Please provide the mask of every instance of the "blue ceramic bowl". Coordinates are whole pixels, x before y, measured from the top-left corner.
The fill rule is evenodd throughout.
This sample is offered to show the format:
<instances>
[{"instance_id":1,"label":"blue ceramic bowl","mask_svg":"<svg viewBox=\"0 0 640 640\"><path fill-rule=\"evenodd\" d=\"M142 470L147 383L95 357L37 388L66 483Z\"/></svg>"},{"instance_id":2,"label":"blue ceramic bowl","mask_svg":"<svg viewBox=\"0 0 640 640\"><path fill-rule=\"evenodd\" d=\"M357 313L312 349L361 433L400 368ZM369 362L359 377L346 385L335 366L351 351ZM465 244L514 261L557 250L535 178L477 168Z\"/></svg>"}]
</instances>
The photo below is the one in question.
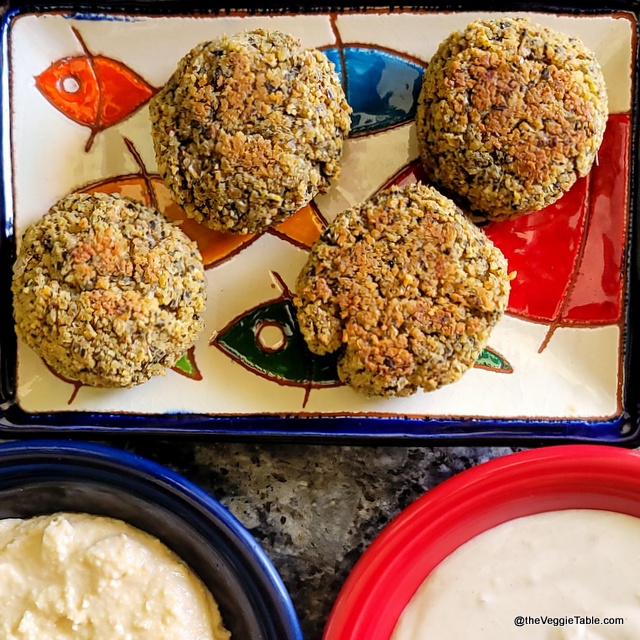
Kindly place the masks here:
<instances>
[{"instance_id":1,"label":"blue ceramic bowl","mask_svg":"<svg viewBox=\"0 0 640 640\"><path fill-rule=\"evenodd\" d=\"M0 517L27 517L61 511L75 511L118 518L148 532L161 540L191 566L211 591L219 605L224 622L234 638L250 640L302 640L302 632L289 596L277 572L257 542L233 515L204 491L165 467L136 455L109 447L92 444L50 441L0 443Z\"/></svg>"}]
</instances>

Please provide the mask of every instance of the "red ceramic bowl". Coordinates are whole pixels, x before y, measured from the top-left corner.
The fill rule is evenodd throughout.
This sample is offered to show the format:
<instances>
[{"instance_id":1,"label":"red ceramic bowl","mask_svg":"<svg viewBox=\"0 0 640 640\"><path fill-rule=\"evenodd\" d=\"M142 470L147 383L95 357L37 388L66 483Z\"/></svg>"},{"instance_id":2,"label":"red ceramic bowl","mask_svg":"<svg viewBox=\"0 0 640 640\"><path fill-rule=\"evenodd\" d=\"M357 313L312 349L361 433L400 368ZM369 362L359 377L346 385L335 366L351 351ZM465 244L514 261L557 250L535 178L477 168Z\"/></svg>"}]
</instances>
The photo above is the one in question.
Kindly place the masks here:
<instances>
[{"instance_id":1,"label":"red ceramic bowl","mask_svg":"<svg viewBox=\"0 0 640 640\"><path fill-rule=\"evenodd\" d=\"M640 517L640 452L600 445L561 445L507 455L463 472L431 490L405 510L384 529L359 560L340 592L325 628L323 640L388 640L402 611L425 578L447 555L478 534L511 519L548 511L567 509L594 509L614 511Z\"/></svg>"}]
</instances>

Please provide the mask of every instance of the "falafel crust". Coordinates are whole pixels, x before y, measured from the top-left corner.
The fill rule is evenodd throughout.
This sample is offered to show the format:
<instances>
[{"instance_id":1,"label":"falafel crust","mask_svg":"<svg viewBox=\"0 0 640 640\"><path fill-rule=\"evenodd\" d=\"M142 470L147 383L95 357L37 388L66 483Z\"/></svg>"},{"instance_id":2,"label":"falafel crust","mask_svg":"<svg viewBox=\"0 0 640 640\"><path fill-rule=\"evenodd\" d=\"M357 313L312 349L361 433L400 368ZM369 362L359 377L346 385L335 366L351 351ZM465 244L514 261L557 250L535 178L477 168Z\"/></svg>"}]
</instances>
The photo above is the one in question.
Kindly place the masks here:
<instances>
[{"instance_id":1,"label":"falafel crust","mask_svg":"<svg viewBox=\"0 0 640 640\"><path fill-rule=\"evenodd\" d=\"M343 382L369 396L409 396L420 388L430 391L459 379L475 362L486 344L491 330L505 312L510 288L506 260L498 248L449 200L432 188L418 183L401 188L395 187L382 191L370 199L341 213L313 246L307 263L297 278L295 301L300 328L312 353L322 354L341 350L337 372Z\"/></svg>"},{"instance_id":2,"label":"falafel crust","mask_svg":"<svg viewBox=\"0 0 640 640\"><path fill-rule=\"evenodd\" d=\"M425 71L417 111L417 131L420 155L427 174L434 184L473 212L492 220L508 219L541 209L557 200L581 177L590 171L603 138L608 116L608 103L604 77L595 55L579 40L519 17L472 22L463 32L455 32L441 43Z\"/></svg>"},{"instance_id":3,"label":"falafel crust","mask_svg":"<svg viewBox=\"0 0 640 640\"><path fill-rule=\"evenodd\" d=\"M275 31L255 30L199 44L181 60L167 84L150 102L152 133L158 168L167 186L188 215L212 229L242 233L257 232L283 221L328 187L329 180L338 176L343 143L349 132L351 111L332 63L318 50L302 48L299 41L292 36Z\"/></svg>"},{"instance_id":4,"label":"falafel crust","mask_svg":"<svg viewBox=\"0 0 640 640\"><path fill-rule=\"evenodd\" d=\"M204 267L197 247L180 228L168 222L159 212L136 201L116 195L96 194L70 194L57 203L39 220L26 229L15 264L12 283L16 332L52 369L65 378L98 387L128 387L142 383L172 366L193 344L203 325L202 317L206 296Z\"/></svg>"}]
</instances>

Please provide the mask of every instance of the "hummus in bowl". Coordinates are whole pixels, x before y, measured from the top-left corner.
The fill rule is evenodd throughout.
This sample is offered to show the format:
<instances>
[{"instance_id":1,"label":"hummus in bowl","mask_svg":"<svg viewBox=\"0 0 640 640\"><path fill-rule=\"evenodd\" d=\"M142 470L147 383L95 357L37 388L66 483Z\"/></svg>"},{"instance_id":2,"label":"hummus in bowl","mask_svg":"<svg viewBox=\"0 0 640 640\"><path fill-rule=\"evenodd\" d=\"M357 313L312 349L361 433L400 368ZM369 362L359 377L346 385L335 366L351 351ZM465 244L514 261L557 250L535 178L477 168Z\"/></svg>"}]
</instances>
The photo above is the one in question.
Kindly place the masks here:
<instances>
[{"instance_id":1,"label":"hummus in bowl","mask_svg":"<svg viewBox=\"0 0 640 640\"><path fill-rule=\"evenodd\" d=\"M164 466L114 447L76 442L33 440L0 443L0 637L7 640L89 639L130 640L187 638L193 640L303 640L301 629L289 595L281 579L259 544L233 515L201 488Z\"/></svg>"},{"instance_id":2,"label":"hummus in bowl","mask_svg":"<svg viewBox=\"0 0 640 640\"><path fill-rule=\"evenodd\" d=\"M0 520L0 630L0 636L7 639L70 640L110 640L135 638L139 640L168 640L181 637L200 640L229 640L230 635L223 625L217 604L202 582L180 558L156 538L120 520L80 513L59 513L26 519L13 518Z\"/></svg>"}]
</instances>

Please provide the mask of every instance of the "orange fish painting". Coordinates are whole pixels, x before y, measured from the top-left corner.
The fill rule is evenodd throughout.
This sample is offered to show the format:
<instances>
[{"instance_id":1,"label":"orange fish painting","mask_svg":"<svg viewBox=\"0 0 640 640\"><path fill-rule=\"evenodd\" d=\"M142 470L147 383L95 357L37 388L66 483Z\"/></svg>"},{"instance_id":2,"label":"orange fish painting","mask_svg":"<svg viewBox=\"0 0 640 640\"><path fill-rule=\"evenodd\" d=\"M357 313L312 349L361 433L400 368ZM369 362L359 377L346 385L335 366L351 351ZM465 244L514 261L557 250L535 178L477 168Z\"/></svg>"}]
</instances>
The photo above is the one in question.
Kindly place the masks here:
<instances>
[{"instance_id":1,"label":"orange fish painting","mask_svg":"<svg viewBox=\"0 0 640 640\"><path fill-rule=\"evenodd\" d=\"M120 194L140 201L161 211L168 219L178 222L187 235L198 244L206 268L213 268L230 259L258 239L263 233L267 233L304 250L309 250L326 226L327 222L313 201L304 206L289 218L273 229L269 229L259 234L248 234L244 235L215 231L189 218L181 207L174 202L169 191L159 175L148 171L140 154L131 140L124 137L124 144L140 169L138 173L116 176L80 187L79 191L90 193L97 191Z\"/></svg>"},{"instance_id":2,"label":"orange fish painting","mask_svg":"<svg viewBox=\"0 0 640 640\"><path fill-rule=\"evenodd\" d=\"M97 134L127 118L148 102L157 91L140 76L120 61L101 55L92 53L88 48L78 30L72 26L72 31L82 47L84 55L64 58L51 64L45 71L35 78L36 87L55 108L71 120L90 129L91 133L84 150L89 151Z\"/></svg>"}]
</instances>

